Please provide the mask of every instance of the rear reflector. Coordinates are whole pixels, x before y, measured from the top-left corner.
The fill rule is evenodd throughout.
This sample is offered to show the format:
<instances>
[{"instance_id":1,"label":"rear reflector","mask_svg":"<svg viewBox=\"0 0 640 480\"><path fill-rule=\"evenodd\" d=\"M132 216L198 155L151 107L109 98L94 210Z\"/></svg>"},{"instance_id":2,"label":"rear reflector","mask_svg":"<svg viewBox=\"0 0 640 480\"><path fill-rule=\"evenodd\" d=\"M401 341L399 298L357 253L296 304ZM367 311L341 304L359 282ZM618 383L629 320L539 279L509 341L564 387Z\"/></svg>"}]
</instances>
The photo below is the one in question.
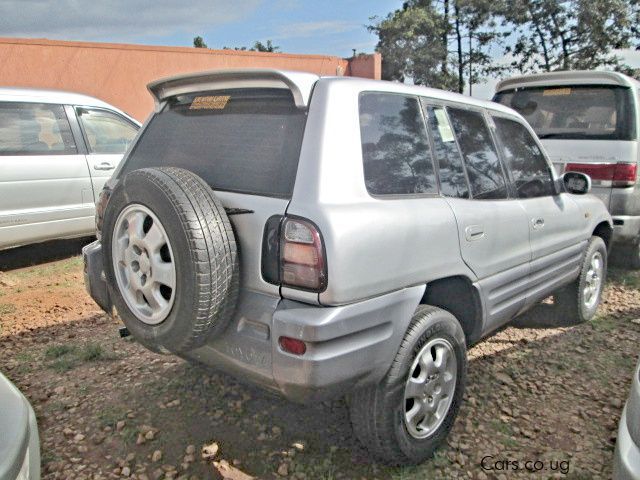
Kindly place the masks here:
<instances>
[{"instance_id":1,"label":"rear reflector","mask_svg":"<svg viewBox=\"0 0 640 480\"><path fill-rule=\"evenodd\" d=\"M285 336L279 338L279 344L282 349L286 352L296 355L303 355L306 351L306 345L303 341L289 337L283 337Z\"/></svg>"},{"instance_id":2,"label":"rear reflector","mask_svg":"<svg viewBox=\"0 0 640 480\"><path fill-rule=\"evenodd\" d=\"M613 187L629 187L635 184L637 176L637 164L633 163L602 163L598 164L582 163L569 163L566 167L565 171L573 171L585 173L590 176L592 180L599 181L611 181Z\"/></svg>"}]
</instances>

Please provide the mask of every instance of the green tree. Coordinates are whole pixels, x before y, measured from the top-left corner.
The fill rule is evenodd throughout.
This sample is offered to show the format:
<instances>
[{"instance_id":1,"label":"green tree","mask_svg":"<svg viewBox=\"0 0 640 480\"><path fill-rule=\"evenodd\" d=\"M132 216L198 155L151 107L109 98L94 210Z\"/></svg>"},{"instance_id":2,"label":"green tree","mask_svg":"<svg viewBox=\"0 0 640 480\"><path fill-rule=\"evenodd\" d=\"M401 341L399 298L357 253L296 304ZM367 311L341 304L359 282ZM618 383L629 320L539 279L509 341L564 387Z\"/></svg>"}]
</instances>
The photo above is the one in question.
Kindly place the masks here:
<instances>
[{"instance_id":1,"label":"green tree","mask_svg":"<svg viewBox=\"0 0 640 480\"><path fill-rule=\"evenodd\" d=\"M505 53L513 57L511 64L512 68L523 73L529 72L577 69L593 69L601 67L622 70L630 69L612 51L616 49L631 47L634 38L638 13L633 0L515 0L502 13L506 25L513 26L514 43L505 48Z\"/></svg>"},{"instance_id":2,"label":"green tree","mask_svg":"<svg viewBox=\"0 0 640 480\"><path fill-rule=\"evenodd\" d=\"M247 51L270 52L279 52L281 47L273 45L272 40L267 40L265 44L260 41L256 41L253 46L254 47L249 48L245 46L239 47L233 47L233 48L225 46L223 48L224 50Z\"/></svg>"},{"instance_id":3,"label":"green tree","mask_svg":"<svg viewBox=\"0 0 640 480\"><path fill-rule=\"evenodd\" d=\"M377 34L379 39L376 49L383 55L383 78L403 81L410 79L415 83L462 92L466 82L479 81L497 69L489 50L494 46L501 43L506 34L500 31L494 15L501 0L411 0L404 3L402 7L384 18L369 26L370 31Z\"/></svg>"},{"instance_id":4,"label":"green tree","mask_svg":"<svg viewBox=\"0 0 640 480\"><path fill-rule=\"evenodd\" d=\"M206 43L204 41L203 37L199 36L195 36L193 40L193 46L196 48L208 48Z\"/></svg>"}]
</instances>

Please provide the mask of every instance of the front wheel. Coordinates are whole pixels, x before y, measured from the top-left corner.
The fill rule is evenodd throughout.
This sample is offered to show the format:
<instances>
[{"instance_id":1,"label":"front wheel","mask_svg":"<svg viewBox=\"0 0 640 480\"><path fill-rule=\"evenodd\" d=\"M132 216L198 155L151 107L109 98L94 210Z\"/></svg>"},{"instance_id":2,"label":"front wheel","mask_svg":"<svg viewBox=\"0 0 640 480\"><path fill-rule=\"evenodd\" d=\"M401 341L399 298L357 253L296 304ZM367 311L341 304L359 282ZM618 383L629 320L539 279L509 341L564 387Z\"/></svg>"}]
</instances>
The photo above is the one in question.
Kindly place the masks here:
<instances>
[{"instance_id":1,"label":"front wheel","mask_svg":"<svg viewBox=\"0 0 640 480\"><path fill-rule=\"evenodd\" d=\"M592 319L595 315L601 299L606 278L608 261L607 254L607 248L602 238L593 236L590 240L583 259L579 277L572 283L554 295L554 301L562 318L559 323L563 325L573 325L583 323Z\"/></svg>"},{"instance_id":2,"label":"front wheel","mask_svg":"<svg viewBox=\"0 0 640 480\"><path fill-rule=\"evenodd\" d=\"M355 434L368 450L381 461L393 465L405 465L421 463L431 457L436 449L445 439L452 427L463 398L467 367L466 345L464 333L459 323L453 315L436 307L421 305L416 311L398 352L389 371L379 384L359 388L353 393L350 404L350 414Z\"/></svg>"}]
</instances>

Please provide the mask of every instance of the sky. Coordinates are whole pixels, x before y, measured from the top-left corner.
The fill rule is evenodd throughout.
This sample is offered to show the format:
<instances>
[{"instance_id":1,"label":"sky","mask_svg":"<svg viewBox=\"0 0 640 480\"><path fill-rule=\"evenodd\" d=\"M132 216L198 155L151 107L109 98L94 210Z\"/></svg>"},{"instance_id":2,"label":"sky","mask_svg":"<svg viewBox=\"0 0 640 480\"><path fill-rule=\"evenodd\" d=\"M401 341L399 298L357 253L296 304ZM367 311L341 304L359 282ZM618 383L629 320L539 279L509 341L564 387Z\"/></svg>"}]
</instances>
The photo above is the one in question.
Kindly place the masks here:
<instances>
[{"instance_id":1,"label":"sky","mask_svg":"<svg viewBox=\"0 0 640 480\"><path fill-rule=\"evenodd\" d=\"M265 42L268 38L283 51L291 53L323 54L350 57L354 48L359 52L373 52L377 38L365 29L370 17L376 15L383 16L403 5L401 0L337 0L331 1L285 0L101 0L3 0L0 4L0 36L149 44L153 45L192 46L193 37L200 34L210 48L252 46L256 39Z\"/></svg>"},{"instance_id":2,"label":"sky","mask_svg":"<svg viewBox=\"0 0 640 480\"><path fill-rule=\"evenodd\" d=\"M403 0L268 0L15 0L0 0L0 36L142 44L176 46L191 46L195 35L202 36L210 48L253 46L254 42L270 40L285 53L324 54L350 58L354 48L357 52L373 53L378 38L366 30L372 16L384 17L390 12L401 7ZM497 79L489 79L487 82L473 87L473 96L486 99L492 96ZM640 68L640 51L621 51L621 56L633 67ZM498 60L502 52L491 52Z\"/></svg>"}]
</instances>

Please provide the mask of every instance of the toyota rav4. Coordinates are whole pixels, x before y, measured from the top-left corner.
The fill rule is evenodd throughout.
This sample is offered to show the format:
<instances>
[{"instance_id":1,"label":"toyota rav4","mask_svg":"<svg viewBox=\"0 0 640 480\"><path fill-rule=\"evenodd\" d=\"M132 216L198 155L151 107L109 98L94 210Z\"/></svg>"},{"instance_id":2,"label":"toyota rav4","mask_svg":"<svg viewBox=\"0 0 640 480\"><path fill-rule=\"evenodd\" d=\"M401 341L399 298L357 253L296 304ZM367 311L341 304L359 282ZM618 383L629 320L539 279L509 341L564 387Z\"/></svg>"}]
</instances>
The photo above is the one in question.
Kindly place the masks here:
<instances>
[{"instance_id":1,"label":"toyota rav4","mask_svg":"<svg viewBox=\"0 0 640 480\"><path fill-rule=\"evenodd\" d=\"M132 335L150 350L175 354L234 374L242 379L279 392L291 400L310 403L347 395L354 432L375 457L393 465L417 463L429 458L450 431L462 401L467 367L467 348L549 296L564 323L585 322L594 316L602 294L613 222L602 202L588 194L591 180L584 173L568 172L558 178L531 128L516 112L504 106L428 88L353 78L323 78L305 73L265 70L210 72L173 77L148 85L157 107L101 194L97 209L98 240L84 249L87 288L97 303L109 313L115 309Z\"/></svg>"}]
</instances>

